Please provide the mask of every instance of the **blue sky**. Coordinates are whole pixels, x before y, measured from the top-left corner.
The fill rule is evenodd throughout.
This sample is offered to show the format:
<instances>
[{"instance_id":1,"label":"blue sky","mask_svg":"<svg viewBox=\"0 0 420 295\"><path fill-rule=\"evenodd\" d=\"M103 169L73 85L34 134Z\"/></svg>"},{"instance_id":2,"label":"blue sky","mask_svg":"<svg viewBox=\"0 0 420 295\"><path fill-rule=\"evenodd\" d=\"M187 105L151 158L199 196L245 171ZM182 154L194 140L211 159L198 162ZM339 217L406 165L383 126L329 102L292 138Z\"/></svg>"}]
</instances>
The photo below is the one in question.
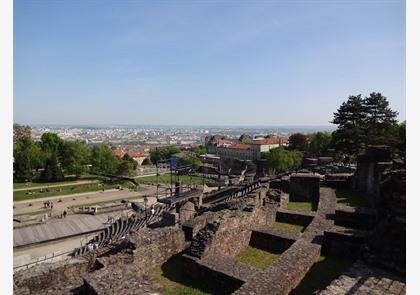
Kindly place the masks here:
<instances>
[{"instance_id":1,"label":"blue sky","mask_svg":"<svg viewBox=\"0 0 420 295\"><path fill-rule=\"evenodd\" d=\"M303 1L109 1L34 1L14 0L14 122L30 124L141 124L216 125L328 125L333 113L349 95L358 94L367 95L374 90L387 96L393 109L400 112L399 120L405 120L405 1L327 1L323 0Z\"/></svg>"}]
</instances>

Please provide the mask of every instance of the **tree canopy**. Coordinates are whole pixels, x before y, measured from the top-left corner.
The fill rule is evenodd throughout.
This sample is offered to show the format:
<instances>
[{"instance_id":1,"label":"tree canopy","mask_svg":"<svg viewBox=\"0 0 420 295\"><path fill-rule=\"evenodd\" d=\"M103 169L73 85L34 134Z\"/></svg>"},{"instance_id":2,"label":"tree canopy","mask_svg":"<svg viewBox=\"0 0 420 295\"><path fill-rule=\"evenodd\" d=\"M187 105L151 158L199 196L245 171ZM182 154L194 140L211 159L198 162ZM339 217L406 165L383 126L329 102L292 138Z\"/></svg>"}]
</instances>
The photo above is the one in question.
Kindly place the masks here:
<instances>
[{"instance_id":1,"label":"tree canopy","mask_svg":"<svg viewBox=\"0 0 420 295\"><path fill-rule=\"evenodd\" d=\"M164 160L168 159L171 156L176 154L180 152L180 148L174 146L170 146L168 147L156 148L156 149L150 152L150 159L153 164L156 164L157 161Z\"/></svg>"},{"instance_id":2,"label":"tree canopy","mask_svg":"<svg viewBox=\"0 0 420 295\"><path fill-rule=\"evenodd\" d=\"M396 118L399 112L392 111L386 98L380 93L373 92L369 96L364 98L360 95L354 96L349 96L348 100L342 103L338 110L334 113L334 117L332 123L337 125L337 129L332 133L332 144L336 150L351 155L356 155L363 151L367 145L374 144L392 144L392 131L397 123Z\"/></svg>"},{"instance_id":3,"label":"tree canopy","mask_svg":"<svg viewBox=\"0 0 420 295\"><path fill-rule=\"evenodd\" d=\"M196 171L202 164L202 162L196 157L180 157L182 158L178 158L178 163L181 165L192 165L192 166Z\"/></svg>"},{"instance_id":4,"label":"tree canopy","mask_svg":"<svg viewBox=\"0 0 420 295\"><path fill-rule=\"evenodd\" d=\"M206 153L208 152L207 147L203 146L200 145L200 146L193 147L192 150L192 151L198 155L208 154Z\"/></svg>"},{"instance_id":5,"label":"tree canopy","mask_svg":"<svg viewBox=\"0 0 420 295\"><path fill-rule=\"evenodd\" d=\"M308 145L308 138L306 135L299 133L293 133L289 138L289 149L294 150L304 151L307 149Z\"/></svg>"},{"instance_id":6,"label":"tree canopy","mask_svg":"<svg viewBox=\"0 0 420 295\"><path fill-rule=\"evenodd\" d=\"M105 145L94 145L90 150L82 141L68 141L62 140L56 133L47 133L42 134L40 142L34 142L30 137L24 136L18 138L14 145L14 180L19 182L33 179L38 176L40 181L59 181L63 179L65 175L74 175L79 178L83 173L88 172L88 164L91 164L92 172L110 174L130 175L137 167L137 162L130 157L122 159L117 157L112 149ZM35 171L42 168L42 172L37 176Z\"/></svg>"},{"instance_id":7,"label":"tree canopy","mask_svg":"<svg viewBox=\"0 0 420 295\"><path fill-rule=\"evenodd\" d=\"M77 177L81 175L87 171L87 166L89 158L89 152L82 141L64 141L62 145L61 156L61 162L63 170L68 174L73 174L77 176Z\"/></svg>"},{"instance_id":8,"label":"tree canopy","mask_svg":"<svg viewBox=\"0 0 420 295\"><path fill-rule=\"evenodd\" d=\"M33 176L33 170L39 168L42 166L41 157L41 151L38 145L29 137L20 137L14 145L14 181L22 181L31 180Z\"/></svg>"},{"instance_id":9,"label":"tree canopy","mask_svg":"<svg viewBox=\"0 0 420 295\"><path fill-rule=\"evenodd\" d=\"M272 149L268 152L263 153L263 156L267 161L268 166L271 172L283 172L288 170L297 168L301 165L303 157L303 153L299 151L291 151L287 150L282 147L278 147Z\"/></svg>"},{"instance_id":10,"label":"tree canopy","mask_svg":"<svg viewBox=\"0 0 420 295\"><path fill-rule=\"evenodd\" d=\"M332 137L330 133L326 132L317 132L317 133L309 135L308 137L309 139L309 143L308 150L312 155L317 156L321 156L330 148L331 144Z\"/></svg>"}]
</instances>

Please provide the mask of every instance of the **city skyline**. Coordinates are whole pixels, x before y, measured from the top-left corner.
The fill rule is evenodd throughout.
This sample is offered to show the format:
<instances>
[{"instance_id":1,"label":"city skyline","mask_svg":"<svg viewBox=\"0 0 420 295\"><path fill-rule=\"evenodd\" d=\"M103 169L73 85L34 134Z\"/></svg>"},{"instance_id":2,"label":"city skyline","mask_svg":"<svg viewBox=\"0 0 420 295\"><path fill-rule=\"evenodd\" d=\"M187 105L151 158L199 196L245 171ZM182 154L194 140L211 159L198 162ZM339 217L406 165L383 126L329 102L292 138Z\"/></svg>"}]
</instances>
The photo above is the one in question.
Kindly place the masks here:
<instances>
[{"instance_id":1,"label":"city skyline","mask_svg":"<svg viewBox=\"0 0 420 295\"><path fill-rule=\"evenodd\" d=\"M372 92L380 92L389 99L391 108L399 112L399 121L405 120L405 1L309 1L249 2L244 3L220 2L119 2L79 1L65 2L43 1L16 1L14 12L14 121L21 124L144 125L266 126L314 125L327 126L337 108L351 95L367 96Z\"/></svg>"}]
</instances>

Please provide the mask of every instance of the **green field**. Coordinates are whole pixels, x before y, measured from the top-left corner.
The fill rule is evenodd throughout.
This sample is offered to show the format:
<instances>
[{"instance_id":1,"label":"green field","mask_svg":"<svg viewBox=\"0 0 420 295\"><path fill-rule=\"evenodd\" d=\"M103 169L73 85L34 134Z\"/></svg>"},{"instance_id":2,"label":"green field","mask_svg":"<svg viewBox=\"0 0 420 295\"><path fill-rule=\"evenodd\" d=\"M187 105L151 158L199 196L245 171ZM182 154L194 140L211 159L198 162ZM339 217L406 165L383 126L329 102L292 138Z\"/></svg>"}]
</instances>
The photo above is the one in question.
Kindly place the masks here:
<instances>
[{"instance_id":1,"label":"green field","mask_svg":"<svg viewBox=\"0 0 420 295\"><path fill-rule=\"evenodd\" d=\"M151 185L157 183L157 177L154 175L154 176L138 177L137 176L136 181L141 184L147 184ZM169 174L163 174L159 176L159 183L164 184L168 184L172 181ZM185 175L181 175L180 177L179 175L179 181L180 179L182 185L189 184L190 182L190 176ZM202 181L203 182L201 178L197 176L192 176L191 179L191 184L202 184ZM204 179L204 182L208 184L213 182L213 180L208 179ZM173 177L173 182L175 182L175 177Z\"/></svg>"},{"instance_id":2,"label":"green field","mask_svg":"<svg viewBox=\"0 0 420 295\"><path fill-rule=\"evenodd\" d=\"M265 269L266 268L273 263L276 258L280 255L249 246L241 251L233 258L237 261L245 264L251 266L261 269Z\"/></svg>"},{"instance_id":3,"label":"green field","mask_svg":"<svg viewBox=\"0 0 420 295\"><path fill-rule=\"evenodd\" d=\"M357 207L369 207L369 204L366 198L360 194L349 190L337 189L336 192L336 196L337 204L343 204L348 206Z\"/></svg>"},{"instance_id":4,"label":"green field","mask_svg":"<svg viewBox=\"0 0 420 295\"><path fill-rule=\"evenodd\" d=\"M81 193L99 191L103 188L97 183L93 184L83 184L79 185L58 187L50 188L49 192L45 192L45 188L43 193L40 192L40 189L32 190L32 192L36 194L31 195L27 193L32 189L21 191L17 191L13 192L13 201L17 201L33 199L65 195ZM105 183L104 186L105 189L113 189L118 187L119 183L113 184L109 183ZM134 186L126 182L121 184L124 187L128 187L132 188Z\"/></svg>"},{"instance_id":5,"label":"green field","mask_svg":"<svg viewBox=\"0 0 420 295\"><path fill-rule=\"evenodd\" d=\"M47 187L49 185L57 185L66 184L77 183L77 181L84 180L98 180L98 176L92 175L86 174L88 175L84 175L79 178L77 178L73 176L66 176L64 181L58 182L42 182L36 181L25 183L13 183L13 189L21 189L26 188L30 189L32 187L38 187L43 186Z\"/></svg>"},{"instance_id":6,"label":"green field","mask_svg":"<svg viewBox=\"0 0 420 295\"><path fill-rule=\"evenodd\" d=\"M315 291L325 289L332 281L340 276L346 269L350 267L354 260L335 257L329 257L321 256L318 260L311 268L299 285L289 294L294 295L307 295L314 294Z\"/></svg>"},{"instance_id":7,"label":"green field","mask_svg":"<svg viewBox=\"0 0 420 295\"><path fill-rule=\"evenodd\" d=\"M305 211L316 211L316 207L313 203L309 202L288 202L287 207L287 209Z\"/></svg>"},{"instance_id":8,"label":"green field","mask_svg":"<svg viewBox=\"0 0 420 295\"><path fill-rule=\"evenodd\" d=\"M161 266L150 269L147 273L152 279L152 281L164 287L163 295L207 295L211 294L224 295L230 294L235 290L233 289L225 288L223 289L216 284L212 284L211 281L207 280L192 279L187 275L183 273L183 268L182 258L179 254L172 257Z\"/></svg>"},{"instance_id":9,"label":"green field","mask_svg":"<svg viewBox=\"0 0 420 295\"><path fill-rule=\"evenodd\" d=\"M303 231L305 227L305 226L298 225L284 222L276 222L278 221L274 222L272 226L275 228L277 228L288 231L294 232L298 232L298 233Z\"/></svg>"}]
</instances>

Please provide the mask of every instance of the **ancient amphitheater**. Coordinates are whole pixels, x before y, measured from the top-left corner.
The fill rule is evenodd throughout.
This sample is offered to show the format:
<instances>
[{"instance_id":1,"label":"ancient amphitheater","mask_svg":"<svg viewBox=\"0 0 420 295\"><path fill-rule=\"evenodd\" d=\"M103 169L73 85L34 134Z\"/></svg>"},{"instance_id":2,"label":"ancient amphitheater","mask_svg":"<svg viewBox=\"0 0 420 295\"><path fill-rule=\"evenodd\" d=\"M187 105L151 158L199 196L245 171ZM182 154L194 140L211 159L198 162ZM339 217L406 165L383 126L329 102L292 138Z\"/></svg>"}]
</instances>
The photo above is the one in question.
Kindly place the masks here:
<instances>
[{"instance_id":1,"label":"ancient amphitheater","mask_svg":"<svg viewBox=\"0 0 420 295\"><path fill-rule=\"evenodd\" d=\"M172 294L155 277L152 270L160 269L164 276L181 284L186 282L196 289L204 290L193 294L308 294L301 286L317 274L320 257L336 257L350 262L342 272L316 292L322 294L405 294L405 170L400 162L391 160L379 147L375 147L359 158L358 169L354 175L302 173L291 173L268 178L258 178L205 195L195 190L168 200L163 200L147 210L138 210L130 216L118 219L81 247L76 249L68 259L53 263L46 263L14 272L14 294ZM236 258L247 248L262 250L272 254L274 258L266 267L255 267ZM366 199L368 206L350 206L343 201L339 192L344 189L351 191L358 190ZM312 210L293 209L290 205L301 202L311 203ZM275 224L296 226L301 230L293 230ZM94 244L99 248L91 249Z\"/></svg>"}]
</instances>

